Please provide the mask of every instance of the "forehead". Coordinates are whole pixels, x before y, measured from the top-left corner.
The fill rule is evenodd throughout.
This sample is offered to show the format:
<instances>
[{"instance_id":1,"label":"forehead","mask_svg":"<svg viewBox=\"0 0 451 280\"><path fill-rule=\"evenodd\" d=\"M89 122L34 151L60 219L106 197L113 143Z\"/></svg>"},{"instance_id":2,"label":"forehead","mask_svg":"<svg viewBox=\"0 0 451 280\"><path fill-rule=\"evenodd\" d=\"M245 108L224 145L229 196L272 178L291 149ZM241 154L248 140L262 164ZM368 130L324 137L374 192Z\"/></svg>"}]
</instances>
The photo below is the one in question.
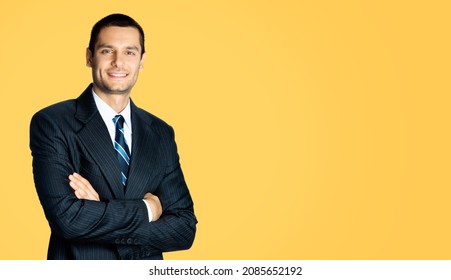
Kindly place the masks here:
<instances>
[{"instance_id":1,"label":"forehead","mask_svg":"<svg viewBox=\"0 0 451 280\"><path fill-rule=\"evenodd\" d=\"M140 36L139 32L136 28L132 27L124 27L110 26L101 29L98 36L95 48L106 45L115 47L119 48L126 47L135 47L141 50L140 43Z\"/></svg>"}]
</instances>

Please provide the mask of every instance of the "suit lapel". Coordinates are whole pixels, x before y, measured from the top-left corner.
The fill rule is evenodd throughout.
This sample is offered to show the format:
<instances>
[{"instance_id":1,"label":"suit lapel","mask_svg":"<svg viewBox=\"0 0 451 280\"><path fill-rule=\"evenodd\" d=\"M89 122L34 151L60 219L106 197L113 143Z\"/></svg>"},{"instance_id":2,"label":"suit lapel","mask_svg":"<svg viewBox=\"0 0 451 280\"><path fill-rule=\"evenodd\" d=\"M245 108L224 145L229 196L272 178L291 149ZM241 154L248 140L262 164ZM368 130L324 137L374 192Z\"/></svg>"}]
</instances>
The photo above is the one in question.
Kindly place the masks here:
<instances>
[{"instance_id":1,"label":"suit lapel","mask_svg":"<svg viewBox=\"0 0 451 280\"><path fill-rule=\"evenodd\" d=\"M116 155L106 126L96 107L95 102L92 96L91 85L90 85L77 100L77 111L75 117L86 125L78 131L78 136L89 154L99 167L116 198L124 198L124 190L121 182L120 171L117 161Z\"/></svg>"},{"instance_id":2,"label":"suit lapel","mask_svg":"<svg viewBox=\"0 0 451 280\"><path fill-rule=\"evenodd\" d=\"M132 131L133 135L131 161L129 173L129 178L127 182L126 195L127 198L133 198L142 197L145 193L149 191L149 185L151 180L156 177L154 174L160 170L158 169L160 156L158 147L160 138L153 130L151 126L151 119L143 113L131 101L132 125Z\"/></svg>"}]
</instances>

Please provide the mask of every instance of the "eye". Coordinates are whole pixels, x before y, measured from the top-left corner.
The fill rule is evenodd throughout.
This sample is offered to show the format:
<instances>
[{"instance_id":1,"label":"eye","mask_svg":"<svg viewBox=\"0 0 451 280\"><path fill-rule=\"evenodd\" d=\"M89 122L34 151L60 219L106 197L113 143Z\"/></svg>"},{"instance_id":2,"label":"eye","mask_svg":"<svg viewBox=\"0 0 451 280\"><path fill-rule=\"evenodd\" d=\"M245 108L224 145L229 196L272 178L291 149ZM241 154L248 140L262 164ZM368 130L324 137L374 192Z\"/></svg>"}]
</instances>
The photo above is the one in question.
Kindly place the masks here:
<instances>
[{"instance_id":1,"label":"eye","mask_svg":"<svg viewBox=\"0 0 451 280\"><path fill-rule=\"evenodd\" d=\"M111 49L102 49L100 53L102 54L109 55L107 54L112 54L113 52L113 50Z\"/></svg>"},{"instance_id":2,"label":"eye","mask_svg":"<svg viewBox=\"0 0 451 280\"><path fill-rule=\"evenodd\" d=\"M126 51L126 55L134 56L137 54L133 51Z\"/></svg>"}]
</instances>

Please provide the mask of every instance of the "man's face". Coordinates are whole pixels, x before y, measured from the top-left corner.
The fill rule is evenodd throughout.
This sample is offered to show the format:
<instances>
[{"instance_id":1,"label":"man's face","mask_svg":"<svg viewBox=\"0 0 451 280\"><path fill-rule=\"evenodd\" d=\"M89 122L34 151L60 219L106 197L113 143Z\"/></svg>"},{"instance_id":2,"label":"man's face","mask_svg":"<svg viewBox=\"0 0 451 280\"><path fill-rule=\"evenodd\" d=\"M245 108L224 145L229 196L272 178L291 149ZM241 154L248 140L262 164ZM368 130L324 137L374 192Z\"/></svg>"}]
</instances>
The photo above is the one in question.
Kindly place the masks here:
<instances>
[{"instance_id":1,"label":"man's face","mask_svg":"<svg viewBox=\"0 0 451 280\"><path fill-rule=\"evenodd\" d=\"M143 68L143 62L146 54L141 55L140 38L139 32L136 28L130 27L120 27L113 26L103 28L98 35L97 41L94 47L94 54L88 49L86 54L87 64L92 70L94 89L97 94L129 94L137 80L139 71Z\"/></svg>"}]
</instances>

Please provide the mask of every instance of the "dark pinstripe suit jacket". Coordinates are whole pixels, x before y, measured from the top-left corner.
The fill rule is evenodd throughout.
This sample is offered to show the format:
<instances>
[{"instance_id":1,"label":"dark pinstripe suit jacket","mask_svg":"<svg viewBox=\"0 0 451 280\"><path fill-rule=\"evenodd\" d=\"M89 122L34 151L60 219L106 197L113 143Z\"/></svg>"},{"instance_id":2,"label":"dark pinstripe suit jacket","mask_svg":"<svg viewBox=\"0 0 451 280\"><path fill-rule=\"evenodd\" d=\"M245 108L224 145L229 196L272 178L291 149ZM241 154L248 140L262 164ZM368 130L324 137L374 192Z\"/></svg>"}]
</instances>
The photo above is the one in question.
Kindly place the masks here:
<instances>
[{"instance_id":1,"label":"dark pinstripe suit jacket","mask_svg":"<svg viewBox=\"0 0 451 280\"><path fill-rule=\"evenodd\" d=\"M162 259L162 252L186 249L190 248L194 239L197 223L193 208L193 203L180 166L173 129L161 120L131 103L131 114L133 134L132 155L127 186L124 190L114 149L106 127L98 111L92 96L91 85L76 99L65 101L48 107L36 113L31 120L30 131L30 146L33 158L33 172L36 189L51 231L48 253L48 259ZM69 185L68 175L76 171L90 181L100 196L101 202L77 199ZM146 192L151 192L159 197L163 207L163 214L158 221L149 223L147 209L142 199Z\"/></svg>"}]
</instances>

